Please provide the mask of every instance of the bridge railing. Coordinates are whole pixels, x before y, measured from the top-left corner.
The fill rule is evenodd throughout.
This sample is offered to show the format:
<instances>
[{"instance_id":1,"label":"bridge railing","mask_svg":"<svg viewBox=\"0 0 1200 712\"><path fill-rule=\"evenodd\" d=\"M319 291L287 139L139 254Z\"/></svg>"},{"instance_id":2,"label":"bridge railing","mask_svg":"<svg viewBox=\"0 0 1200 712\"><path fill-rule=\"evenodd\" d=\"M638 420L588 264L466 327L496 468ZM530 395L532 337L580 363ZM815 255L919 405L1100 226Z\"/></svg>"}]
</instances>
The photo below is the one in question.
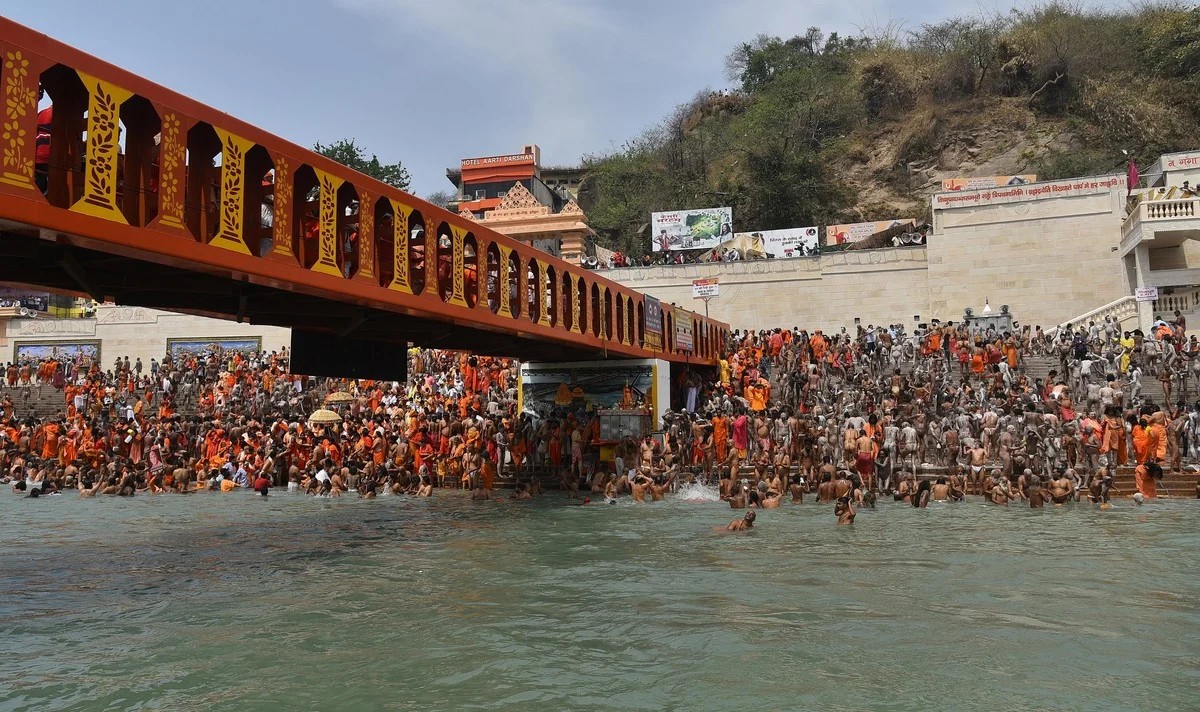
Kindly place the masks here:
<instances>
[{"instance_id":1,"label":"bridge railing","mask_svg":"<svg viewBox=\"0 0 1200 712\"><path fill-rule=\"evenodd\" d=\"M622 355L715 363L729 332L726 324L683 310L665 310L660 339L647 324L647 298L643 294L495 232L465 217L446 210L0 17L0 83L4 88L4 130L0 139L0 217L41 229L222 268L235 277L272 284L293 284L386 309L603 349ZM674 331L679 316L688 320L693 347L678 343ZM42 109L42 91L52 104Z\"/></svg>"}]
</instances>

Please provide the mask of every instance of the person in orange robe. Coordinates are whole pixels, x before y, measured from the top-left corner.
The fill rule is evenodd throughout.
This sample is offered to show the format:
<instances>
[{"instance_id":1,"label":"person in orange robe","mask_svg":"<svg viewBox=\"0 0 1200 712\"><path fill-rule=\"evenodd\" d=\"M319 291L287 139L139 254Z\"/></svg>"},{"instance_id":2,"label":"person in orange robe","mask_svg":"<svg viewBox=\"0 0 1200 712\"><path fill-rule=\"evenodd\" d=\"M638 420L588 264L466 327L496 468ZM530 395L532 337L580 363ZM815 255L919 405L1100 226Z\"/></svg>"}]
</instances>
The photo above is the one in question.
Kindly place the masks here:
<instances>
[{"instance_id":1,"label":"person in orange robe","mask_svg":"<svg viewBox=\"0 0 1200 712\"><path fill-rule=\"evenodd\" d=\"M983 376L985 365L984 351L978 347L973 350L971 357L971 369L973 374L977 377Z\"/></svg>"},{"instance_id":2,"label":"person in orange robe","mask_svg":"<svg viewBox=\"0 0 1200 712\"><path fill-rule=\"evenodd\" d=\"M483 489L490 492L493 488L496 469L494 464L490 458L485 456L482 459L480 474L481 485Z\"/></svg>"},{"instance_id":3,"label":"person in orange robe","mask_svg":"<svg viewBox=\"0 0 1200 712\"><path fill-rule=\"evenodd\" d=\"M813 360L819 363L824 359L826 348L826 343L820 330L817 330L809 341L813 356Z\"/></svg>"},{"instance_id":4,"label":"person in orange robe","mask_svg":"<svg viewBox=\"0 0 1200 712\"><path fill-rule=\"evenodd\" d=\"M1146 498L1157 498L1156 483L1156 477L1162 474L1161 468L1155 463L1140 463L1135 470L1134 476L1136 489Z\"/></svg>"},{"instance_id":5,"label":"person in orange robe","mask_svg":"<svg viewBox=\"0 0 1200 712\"><path fill-rule=\"evenodd\" d=\"M1103 421L1102 429L1100 454L1107 456L1111 466L1122 465L1126 463L1125 431L1123 422L1115 412L1109 412Z\"/></svg>"},{"instance_id":6,"label":"person in orange robe","mask_svg":"<svg viewBox=\"0 0 1200 712\"><path fill-rule=\"evenodd\" d=\"M728 427L728 418L722 415L715 415L712 419L713 435L713 439L716 456L716 461L718 465L725 462L728 455L729 432Z\"/></svg>"},{"instance_id":7,"label":"person in orange robe","mask_svg":"<svg viewBox=\"0 0 1200 712\"><path fill-rule=\"evenodd\" d=\"M58 423L54 422L45 423L43 430L42 460L57 459L59 454L59 445L60 427Z\"/></svg>"},{"instance_id":8,"label":"person in orange robe","mask_svg":"<svg viewBox=\"0 0 1200 712\"><path fill-rule=\"evenodd\" d=\"M1150 418L1150 424L1148 430L1150 441L1149 456L1154 462L1161 463L1166 461L1167 439L1166 429L1163 421L1164 417L1164 412L1160 411L1153 414Z\"/></svg>"},{"instance_id":9,"label":"person in orange robe","mask_svg":"<svg viewBox=\"0 0 1200 712\"><path fill-rule=\"evenodd\" d=\"M62 447L60 451L60 464L65 466L74 462L78 457L79 435L79 431L75 430L70 430L62 440Z\"/></svg>"},{"instance_id":10,"label":"person in orange robe","mask_svg":"<svg viewBox=\"0 0 1200 712\"><path fill-rule=\"evenodd\" d=\"M1143 420L1132 427L1132 434L1135 462L1140 465L1145 463L1150 459L1151 445L1147 423Z\"/></svg>"}]
</instances>

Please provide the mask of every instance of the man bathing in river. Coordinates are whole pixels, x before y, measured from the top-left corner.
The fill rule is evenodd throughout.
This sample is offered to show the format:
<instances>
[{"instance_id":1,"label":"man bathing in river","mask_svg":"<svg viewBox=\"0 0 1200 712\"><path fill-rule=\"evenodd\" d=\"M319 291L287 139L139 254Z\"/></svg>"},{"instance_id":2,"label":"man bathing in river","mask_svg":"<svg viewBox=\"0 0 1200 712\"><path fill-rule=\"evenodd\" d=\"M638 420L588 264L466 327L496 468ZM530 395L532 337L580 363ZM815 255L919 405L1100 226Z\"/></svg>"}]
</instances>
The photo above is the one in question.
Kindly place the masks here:
<instances>
[{"instance_id":1,"label":"man bathing in river","mask_svg":"<svg viewBox=\"0 0 1200 712\"><path fill-rule=\"evenodd\" d=\"M750 509L742 518L733 520L725 527L724 531L743 531L752 528L756 517L756 513L754 509Z\"/></svg>"}]
</instances>

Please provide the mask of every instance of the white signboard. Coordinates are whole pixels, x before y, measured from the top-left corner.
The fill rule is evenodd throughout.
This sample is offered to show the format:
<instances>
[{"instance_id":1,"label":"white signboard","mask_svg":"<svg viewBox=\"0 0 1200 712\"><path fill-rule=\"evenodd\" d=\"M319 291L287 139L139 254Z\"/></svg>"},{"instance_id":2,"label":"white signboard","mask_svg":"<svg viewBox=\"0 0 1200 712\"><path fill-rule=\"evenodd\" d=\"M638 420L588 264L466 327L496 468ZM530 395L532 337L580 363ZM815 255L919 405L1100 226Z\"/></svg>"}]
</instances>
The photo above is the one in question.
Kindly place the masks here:
<instances>
[{"instance_id":1,"label":"white signboard","mask_svg":"<svg viewBox=\"0 0 1200 712\"><path fill-rule=\"evenodd\" d=\"M797 228L750 232L752 233L736 233L739 237L743 235L762 241L764 253L776 258L787 258L819 255L820 229L814 226Z\"/></svg>"},{"instance_id":2,"label":"white signboard","mask_svg":"<svg viewBox=\"0 0 1200 712\"><path fill-rule=\"evenodd\" d=\"M1023 185L1008 186L987 190L940 193L933 196L933 209L946 209L1051 198L1091 195L1108 192L1115 188L1125 189L1128 181L1125 175L1106 176L1034 183Z\"/></svg>"},{"instance_id":3,"label":"white signboard","mask_svg":"<svg viewBox=\"0 0 1200 712\"><path fill-rule=\"evenodd\" d=\"M1188 152L1186 153L1169 154L1162 157L1162 161L1164 169L1169 171L1186 170L1200 168L1200 152Z\"/></svg>"},{"instance_id":4,"label":"white signboard","mask_svg":"<svg viewBox=\"0 0 1200 712\"><path fill-rule=\"evenodd\" d=\"M1159 298L1158 289L1157 287L1138 287L1135 291L1135 297L1137 302L1148 302L1155 301Z\"/></svg>"},{"instance_id":5,"label":"white signboard","mask_svg":"<svg viewBox=\"0 0 1200 712\"><path fill-rule=\"evenodd\" d=\"M713 298L719 296L719 278L708 278L706 279L696 279L692 281L693 291L693 298L698 299Z\"/></svg>"},{"instance_id":6,"label":"white signboard","mask_svg":"<svg viewBox=\"0 0 1200 712\"><path fill-rule=\"evenodd\" d=\"M732 209L728 207L690 210L670 212L652 213L652 248L654 252L686 250L712 249L733 236L732 227Z\"/></svg>"}]
</instances>

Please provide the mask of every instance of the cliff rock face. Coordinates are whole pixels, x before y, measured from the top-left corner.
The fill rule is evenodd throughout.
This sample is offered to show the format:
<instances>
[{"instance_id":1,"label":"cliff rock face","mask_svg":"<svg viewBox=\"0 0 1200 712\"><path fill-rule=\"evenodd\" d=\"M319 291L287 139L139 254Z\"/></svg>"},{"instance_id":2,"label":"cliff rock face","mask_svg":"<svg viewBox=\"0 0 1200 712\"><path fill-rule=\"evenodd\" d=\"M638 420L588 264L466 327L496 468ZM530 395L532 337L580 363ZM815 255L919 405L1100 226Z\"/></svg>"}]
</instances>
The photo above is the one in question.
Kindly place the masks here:
<instances>
[{"instance_id":1,"label":"cliff rock face","mask_svg":"<svg viewBox=\"0 0 1200 712\"><path fill-rule=\"evenodd\" d=\"M588 170L579 199L602 243L636 255L648 251L648 219L653 211L732 206L736 232L928 216L929 196L941 189L942 179L1035 174L1042 181L1122 170L1129 157L1145 166L1161 154L1200 146L1200 9L1142 4L1128 9L1088 10L1054 3L1001 16L957 17L890 36L843 38L813 28L788 40L764 35L736 46L725 61L732 89L701 92L662 121L610 154L584 158Z\"/></svg>"},{"instance_id":2,"label":"cliff rock face","mask_svg":"<svg viewBox=\"0 0 1200 712\"><path fill-rule=\"evenodd\" d=\"M1069 150L1076 140L1068 121L1060 118L1040 116L1021 99L996 98L964 102L951 106L916 110L885 122L879 122L860 128L850 140L863 147L842 157L832 156L831 160L853 189L854 203L845 207L845 218L871 219L903 216L928 217L930 195L941 190L943 179L1036 174L1048 158Z\"/></svg>"}]
</instances>

